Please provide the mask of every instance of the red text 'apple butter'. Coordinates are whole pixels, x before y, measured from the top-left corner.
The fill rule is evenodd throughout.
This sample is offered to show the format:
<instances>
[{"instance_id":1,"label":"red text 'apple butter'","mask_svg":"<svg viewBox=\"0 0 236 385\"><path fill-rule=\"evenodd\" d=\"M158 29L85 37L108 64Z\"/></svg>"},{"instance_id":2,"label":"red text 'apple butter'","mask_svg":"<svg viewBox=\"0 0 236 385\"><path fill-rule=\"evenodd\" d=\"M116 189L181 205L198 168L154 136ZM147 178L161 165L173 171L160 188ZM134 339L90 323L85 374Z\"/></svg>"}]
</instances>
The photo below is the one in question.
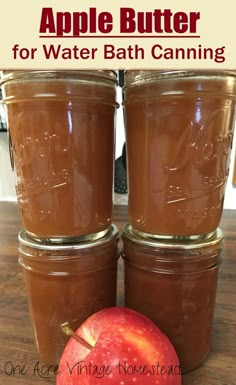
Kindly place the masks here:
<instances>
[{"instance_id":1,"label":"red text 'apple butter'","mask_svg":"<svg viewBox=\"0 0 236 385\"><path fill-rule=\"evenodd\" d=\"M127 225L124 229L123 236L124 245L123 254L125 265L125 305L147 316L167 335L174 346L179 357L182 373L191 370L198 366L206 357L210 348L211 334L214 311L218 272L221 259L222 241L222 233L219 228L211 238L203 241L179 242L172 243L171 241L161 242L145 240L134 233L131 226Z\"/></svg>"},{"instance_id":2,"label":"red text 'apple butter'","mask_svg":"<svg viewBox=\"0 0 236 385\"><path fill-rule=\"evenodd\" d=\"M57 241L65 240L96 233L95 238L103 235L108 230L112 220L112 196L114 152L114 130L116 74L112 71L3 71L2 85L11 139L11 152L14 163L16 178L16 189L23 225L27 232L35 238L51 239Z\"/></svg>"},{"instance_id":3,"label":"red text 'apple butter'","mask_svg":"<svg viewBox=\"0 0 236 385\"><path fill-rule=\"evenodd\" d=\"M113 225L105 237L95 241L66 245L47 245L31 240L23 229L19 235L19 262L23 268L30 310L37 348L44 363L49 364L58 364L65 345L68 339L61 330L61 324L68 322L75 331L88 316L101 309L116 305L117 265L118 254L117 243L118 229Z\"/></svg>"},{"instance_id":4,"label":"red text 'apple butter'","mask_svg":"<svg viewBox=\"0 0 236 385\"><path fill-rule=\"evenodd\" d=\"M128 167L129 207L130 222L134 229L144 235L160 236L164 238L174 236L196 237L216 231L221 219L226 182L229 170L229 158L232 142L235 117L236 73L219 71L127 71L125 75L125 111Z\"/></svg>"}]
</instances>

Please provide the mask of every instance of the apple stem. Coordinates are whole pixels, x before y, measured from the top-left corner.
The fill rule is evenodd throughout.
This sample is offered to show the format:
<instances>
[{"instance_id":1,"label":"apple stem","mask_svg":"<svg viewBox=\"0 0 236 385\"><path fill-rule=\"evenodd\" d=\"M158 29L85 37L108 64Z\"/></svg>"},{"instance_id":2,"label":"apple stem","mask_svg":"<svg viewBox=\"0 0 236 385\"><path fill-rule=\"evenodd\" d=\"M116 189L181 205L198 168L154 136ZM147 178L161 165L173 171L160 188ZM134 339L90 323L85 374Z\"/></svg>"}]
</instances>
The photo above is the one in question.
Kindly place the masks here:
<instances>
[{"instance_id":1,"label":"apple stem","mask_svg":"<svg viewBox=\"0 0 236 385\"><path fill-rule=\"evenodd\" d=\"M83 339L72 330L68 322L65 323L61 325L61 330L62 328L63 333L74 338L81 344L86 348L90 350L94 349L93 348L88 342Z\"/></svg>"}]
</instances>

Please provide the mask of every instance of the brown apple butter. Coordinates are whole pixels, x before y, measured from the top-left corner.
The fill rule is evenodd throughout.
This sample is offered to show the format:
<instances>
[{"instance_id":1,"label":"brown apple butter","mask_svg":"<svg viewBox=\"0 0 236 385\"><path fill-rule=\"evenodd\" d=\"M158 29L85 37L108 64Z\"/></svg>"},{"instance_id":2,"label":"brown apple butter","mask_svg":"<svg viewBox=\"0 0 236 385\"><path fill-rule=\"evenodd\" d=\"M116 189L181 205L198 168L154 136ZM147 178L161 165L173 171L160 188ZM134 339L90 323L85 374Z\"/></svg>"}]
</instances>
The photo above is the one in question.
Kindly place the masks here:
<instances>
[{"instance_id":1,"label":"brown apple butter","mask_svg":"<svg viewBox=\"0 0 236 385\"><path fill-rule=\"evenodd\" d=\"M213 71L127 71L125 75L124 102L126 127L128 170L129 212L131 224L135 230L145 236L162 237L183 236L192 238L215 231L221 219L226 182L229 171L229 158L232 142L235 113L236 77L235 72Z\"/></svg>"},{"instance_id":2,"label":"brown apple butter","mask_svg":"<svg viewBox=\"0 0 236 385\"><path fill-rule=\"evenodd\" d=\"M136 235L133 231L131 226L127 225L124 230L123 235L124 246L123 255L125 266L125 302L126 306L146 315L167 335L174 346L179 357L182 372L186 372L195 368L206 358L210 349L212 324L214 312L218 271L221 259L222 241L222 233L219 228L209 240L188 242L174 241L148 241Z\"/></svg>"},{"instance_id":3,"label":"brown apple butter","mask_svg":"<svg viewBox=\"0 0 236 385\"><path fill-rule=\"evenodd\" d=\"M117 247L117 239L118 233L117 229L113 224L106 236L96 241L65 245L45 244L41 242L32 241L24 230L19 233L19 262L23 268L31 317L37 349L44 363L49 364L58 364L65 345L69 338L61 331L61 324L68 322L75 331L88 316L101 309L116 305L116 294L117 260L119 255Z\"/></svg>"},{"instance_id":4,"label":"brown apple butter","mask_svg":"<svg viewBox=\"0 0 236 385\"><path fill-rule=\"evenodd\" d=\"M114 152L114 118L116 107L115 97L116 89L116 74L112 71L3 71L2 85L11 141L11 152L16 174L16 188L23 226L32 237L50 239L55 242L88 235L96 233L96 237L103 236L111 224L112 218L112 196Z\"/></svg>"}]
</instances>

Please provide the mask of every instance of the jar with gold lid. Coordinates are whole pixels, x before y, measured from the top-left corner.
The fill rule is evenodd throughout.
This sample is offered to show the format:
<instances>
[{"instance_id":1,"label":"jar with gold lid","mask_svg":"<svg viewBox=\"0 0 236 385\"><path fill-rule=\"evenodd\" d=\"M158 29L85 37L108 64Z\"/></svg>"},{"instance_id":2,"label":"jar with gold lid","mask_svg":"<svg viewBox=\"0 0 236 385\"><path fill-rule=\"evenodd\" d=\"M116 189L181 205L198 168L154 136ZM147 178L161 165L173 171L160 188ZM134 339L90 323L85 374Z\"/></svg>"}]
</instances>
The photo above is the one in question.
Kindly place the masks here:
<instances>
[{"instance_id":1,"label":"jar with gold lid","mask_svg":"<svg viewBox=\"0 0 236 385\"><path fill-rule=\"evenodd\" d=\"M71 244L45 244L32 240L23 229L19 234L19 262L23 269L36 345L43 362L47 364L58 364L68 338L62 333L61 325L67 321L75 331L85 319L100 309L116 305L117 263L119 252L117 246L118 229L112 224L106 236L95 241L89 241Z\"/></svg>"},{"instance_id":2,"label":"jar with gold lid","mask_svg":"<svg viewBox=\"0 0 236 385\"><path fill-rule=\"evenodd\" d=\"M236 110L236 73L232 71L198 70L173 71L128 70L125 74L124 101L127 148L128 172L129 209L130 222L136 232L145 237L162 238L185 237L185 239L200 239L210 233L214 232L219 225L222 213L226 183L229 171L229 164Z\"/></svg>"},{"instance_id":3,"label":"jar with gold lid","mask_svg":"<svg viewBox=\"0 0 236 385\"><path fill-rule=\"evenodd\" d=\"M191 241L187 242L178 240L172 241L168 240L162 241L143 239L136 234L130 225L126 225L123 232L123 249L122 254L124 259L125 273L125 305L147 316L167 335L174 346L179 357L182 372L187 372L197 367L207 356L210 350L212 325L214 312L218 272L221 260L222 248L222 233L219 228L209 239Z\"/></svg>"},{"instance_id":4,"label":"jar with gold lid","mask_svg":"<svg viewBox=\"0 0 236 385\"><path fill-rule=\"evenodd\" d=\"M3 71L1 81L3 93L3 102L6 108L10 137L11 157L16 177L16 191L23 225L29 235L36 239L64 242L82 240L86 237L92 239L102 237L108 230L112 221L113 166L114 160L114 122L116 107L116 73L112 71L88 71L48 71Z\"/></svg>"}]
</instances>

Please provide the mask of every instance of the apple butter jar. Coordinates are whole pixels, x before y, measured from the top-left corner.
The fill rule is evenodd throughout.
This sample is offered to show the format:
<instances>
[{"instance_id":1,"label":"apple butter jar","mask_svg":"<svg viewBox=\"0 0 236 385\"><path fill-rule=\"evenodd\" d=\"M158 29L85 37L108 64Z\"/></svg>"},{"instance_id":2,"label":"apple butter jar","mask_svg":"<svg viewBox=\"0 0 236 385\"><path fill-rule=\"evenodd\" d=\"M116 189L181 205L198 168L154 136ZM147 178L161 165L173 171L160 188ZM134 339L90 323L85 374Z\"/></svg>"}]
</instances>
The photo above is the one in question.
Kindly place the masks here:
<instances>
[{"instance_id":1,"label":"apple butter jar","mask_svg":"<svg viewBox=\"0 0 236 385\"><path fill-rule=\"evenodd\" d=\"M98 240L94 241L63 245L55 244L45 244L32 240L23 229L19 234L19 262L23 269L28 298L29 306L37 348L43 362L47 364L58 364L68 338L61 330L61 324L68 322L73 330L77 329L88 316L103 308L116 305L117 260L119 255L117 245L118 230L113 224L106 236Z\"/></svg>"},{"instance_id":2,"label":"apple butter jar","mask_svg":"<svg viewBox=\"0 0 236 385\"><path fill-rule=\"evenodd\" d=\"M112 201L114 150L114 122L116 106L116 72L99 70L95 71L3 71L2 76L3 101L6 108L11 144L11 157L14 164L16 179L16 190L23 226L32 238L62 242L75 241L84 236L90 239L95 239L104 235L108 230L112 221Z\"/></svg>"},{"instance_id":3,"label":"apple butter jar","mask_svg":"<svg viewBox=\"0 0 236 385\"><path fill-rule=\"evenodd\" d=\"M213 233L219 225L222 213L225 189L229 168L229 160L235 119L236 73L232 71L193 70L185 71L139 71L129 70L125 74L124 101L127 149L128 173L129 208L130 222L136 232L145 237L169 238L180 236L189 239L204 238L206 234Z\"/></svg>"},{"instance_id":4,"label":"apple butter jar","mask_svg":"<svg viewBox=\"0 0 236 385\"><path fill-rule=\"evenodd\" d=\"M215 303L218 272L221 260L222 244L222 233L219 228L210 239L185 242L181 241L172 242L169 240L165 241L147 240L136 235L130 225L126 225L123 232L123 238L124 246L122 254L124 259L125 269L125 305L147 316L169 337L175 348L179 358L182 372L187 372L197 367L207 356L210 350L211 334Z\"/></svg>"}]
</instances>

